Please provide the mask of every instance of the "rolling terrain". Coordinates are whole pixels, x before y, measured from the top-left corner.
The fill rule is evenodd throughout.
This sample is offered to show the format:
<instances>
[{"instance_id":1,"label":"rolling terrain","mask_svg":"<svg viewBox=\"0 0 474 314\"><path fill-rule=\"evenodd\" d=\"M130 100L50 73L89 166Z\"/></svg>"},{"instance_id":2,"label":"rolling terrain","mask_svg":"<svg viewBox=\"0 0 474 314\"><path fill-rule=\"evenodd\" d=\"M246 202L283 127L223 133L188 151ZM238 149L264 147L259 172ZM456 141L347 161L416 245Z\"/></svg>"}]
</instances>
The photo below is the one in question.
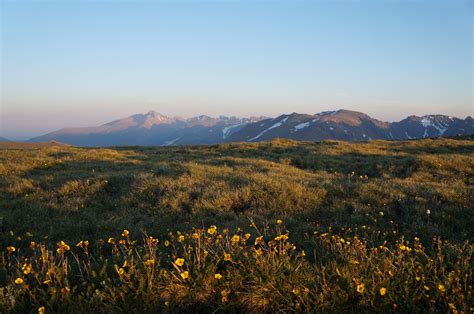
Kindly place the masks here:
<instances>
[{"instance_id":1,"label":"rolling terrain","mask_svg":"<svg viewBox=\"0 0 474 314\"><path fill-rule=\"evenodd\" d=\"M0 149L29 149L42 148L60 146L71 146L66 144L65 144L52 140L51 141L45 142L29 142L7 141L1 141L0 144Z\"/></svg>"},{"instance_id":2,"label":"rolling terrain","mask_svg":"<svg viewBox=\"0 0 474 314\"><path fill-rule=\"evenodd\" d=\"M0 312L29 312L44 307L51 312L67 312L79 308L85 312L126 312L132 309L142 312L205 312L214 311L277 312L369 312L373 311L438 312L470 311L472 304L473 263L474 143L472 139L440 139L405 141L342 142L338 141L301 142L280 139L262 143L231 143L203 146L93 148L64 146L0 148ZM302 117L293 123L303 123L307 117Z\"/></svg>"},{"instance_id":3,"label":"rolling terrain","mask_svg":"<svg viewBox=\"0 0 474 314\"><path fill-rule=\"evenodd\" d=\"M410 116L398 122L389 123L374 119L363 113L346 110L338 110L318 113L313 115L293 113L281 115L275 118L254 117L250 118L224 117L214 118L207 116L200 116L188 119L166 117L152 110L146 114L139 114L95 127L64 129L31 139L31 141L48 141L53 140L78 146L130 146L136 145L159 146L195 145L235 142L252 142L269 141L276 138L283 138L308 141L327 140L362 141L375 139L390 140L400 140L467 135L474 134L474 124L472 118L461 119L443 115Z\"/></svg>"}]
</instances>

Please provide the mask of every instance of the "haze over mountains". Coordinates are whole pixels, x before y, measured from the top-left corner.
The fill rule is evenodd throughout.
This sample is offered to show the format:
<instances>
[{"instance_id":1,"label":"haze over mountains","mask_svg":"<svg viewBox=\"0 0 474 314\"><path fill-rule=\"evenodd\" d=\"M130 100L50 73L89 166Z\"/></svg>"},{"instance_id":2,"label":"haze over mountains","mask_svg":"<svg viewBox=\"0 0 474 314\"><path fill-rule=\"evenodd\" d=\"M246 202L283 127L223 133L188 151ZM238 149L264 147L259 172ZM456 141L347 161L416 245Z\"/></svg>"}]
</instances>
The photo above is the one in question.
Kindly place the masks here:
<instances>
[{"instance_id":1,"label":"haze over mountains","mask_svg":"<svg viewBox=\"0 0 474 314\"><path fill-rule=\"evenodd\" d=\"M66 128L31 139L32 142L53 140L73 145L82 146L114 146L137 145L155 145L164 146L194 144L213 144L229 142L247 142L268 141L278 137L299 140L323 140L327 139L353 141L361 141L374 139L399 140L474 134L474 126L472 117L463 119L442 115L410 116L398 122L384 122L373 118L363 113L347 110L339 110L318 113L313 115L294 113L281 115L275 118L258 117L244 118L222 116L215 118L203 115L187 119L165 116L153 111L143 114L137 114L96 127L74 128Z\"/></svg>"}]
</instances>

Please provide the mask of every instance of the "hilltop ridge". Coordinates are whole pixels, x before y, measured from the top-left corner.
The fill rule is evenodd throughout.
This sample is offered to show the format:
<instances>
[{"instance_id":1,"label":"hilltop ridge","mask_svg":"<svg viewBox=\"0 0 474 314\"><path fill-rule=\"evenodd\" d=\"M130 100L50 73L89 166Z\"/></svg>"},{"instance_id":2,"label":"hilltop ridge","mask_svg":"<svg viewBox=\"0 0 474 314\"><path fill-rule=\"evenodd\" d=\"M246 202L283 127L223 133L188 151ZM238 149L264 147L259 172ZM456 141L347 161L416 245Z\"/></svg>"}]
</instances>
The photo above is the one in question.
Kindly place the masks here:
<instances>
[{"instance_id":1,"label":"hilltop ridge","mask_svg":"<svg viewBox=\"0 0 474 314\"><path fill-rule=\"evenodd\" d=\"M54 140L69 144L81 146L124 146L129 145L164 146L194 144L214 144L230 142L246 142L267 141L277 138L284 138L310 141L323 140L363 141L376 139L393 140L399 140L466 135L474 134L474 125L471 117L462 119L444 115L433 114L421 116L410 116L397 122L387 122L375 119L364 113L344 109L339 110L321 112L313 115L297 113L283 114L275 118L257 117L245 118L221 116L213 117L202 115L186 119L178 117L169 117L152 110L144 114L137 114L95 127L75 128L66 128L31 139L32 142Z\"/></svg>"}]
</instances>

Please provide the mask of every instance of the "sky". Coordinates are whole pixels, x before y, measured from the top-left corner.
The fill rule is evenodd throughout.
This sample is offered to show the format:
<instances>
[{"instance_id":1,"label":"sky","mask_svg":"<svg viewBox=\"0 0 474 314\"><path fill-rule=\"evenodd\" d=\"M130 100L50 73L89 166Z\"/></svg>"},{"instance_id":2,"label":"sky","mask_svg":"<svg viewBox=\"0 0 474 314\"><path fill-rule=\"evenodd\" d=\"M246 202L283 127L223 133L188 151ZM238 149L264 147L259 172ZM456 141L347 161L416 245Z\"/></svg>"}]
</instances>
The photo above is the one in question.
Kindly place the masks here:
<instances>
[{"instance_id":1,"label":"sky","mask_svg":"<svg viewBox=\"0 0 474 314\"><path fill-rule=\"evenodd\" d=\"M360 111L385 121L397 121L411 114L421 115L435 113L464 117L473 114L473 20L474 2L469 0L381 1L300 1L296 0L264 1L136 1L86 0L80 1L0 0L0 100L0 135L13 139L25 139L65 127L95 126L133 114L154 110L166 115L187 117L198 115L274 116L294 112L313 114L325 110L347 109Z\"/></svg>"}]
</instances>

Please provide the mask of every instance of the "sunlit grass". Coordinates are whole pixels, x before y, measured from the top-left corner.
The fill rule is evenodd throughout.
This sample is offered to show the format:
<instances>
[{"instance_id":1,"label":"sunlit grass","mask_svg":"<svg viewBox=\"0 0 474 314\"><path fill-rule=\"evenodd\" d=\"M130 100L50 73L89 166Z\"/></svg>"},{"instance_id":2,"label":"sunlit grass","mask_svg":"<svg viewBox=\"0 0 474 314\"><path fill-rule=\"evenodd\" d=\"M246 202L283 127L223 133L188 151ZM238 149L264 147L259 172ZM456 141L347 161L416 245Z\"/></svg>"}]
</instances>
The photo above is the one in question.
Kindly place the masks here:
<instances>
[{"instance_id":1,"label":"sunlit grass","mask_svg":"<svg viewBox=\"0 0 474 314\"><path fill-rule=\"evenodd\" d=\"M278 140L268 143L251 143L163 148L137 147L99 149L66 147L55 147L27 150L0 150L0 312L98 312L208 312L218 310L233 312L390 312L472 312L472 259L474 184L474 145L472 140L440 139L402 142L345 143L330 141L312 143Z\"/></svg>"}]
</instances>

